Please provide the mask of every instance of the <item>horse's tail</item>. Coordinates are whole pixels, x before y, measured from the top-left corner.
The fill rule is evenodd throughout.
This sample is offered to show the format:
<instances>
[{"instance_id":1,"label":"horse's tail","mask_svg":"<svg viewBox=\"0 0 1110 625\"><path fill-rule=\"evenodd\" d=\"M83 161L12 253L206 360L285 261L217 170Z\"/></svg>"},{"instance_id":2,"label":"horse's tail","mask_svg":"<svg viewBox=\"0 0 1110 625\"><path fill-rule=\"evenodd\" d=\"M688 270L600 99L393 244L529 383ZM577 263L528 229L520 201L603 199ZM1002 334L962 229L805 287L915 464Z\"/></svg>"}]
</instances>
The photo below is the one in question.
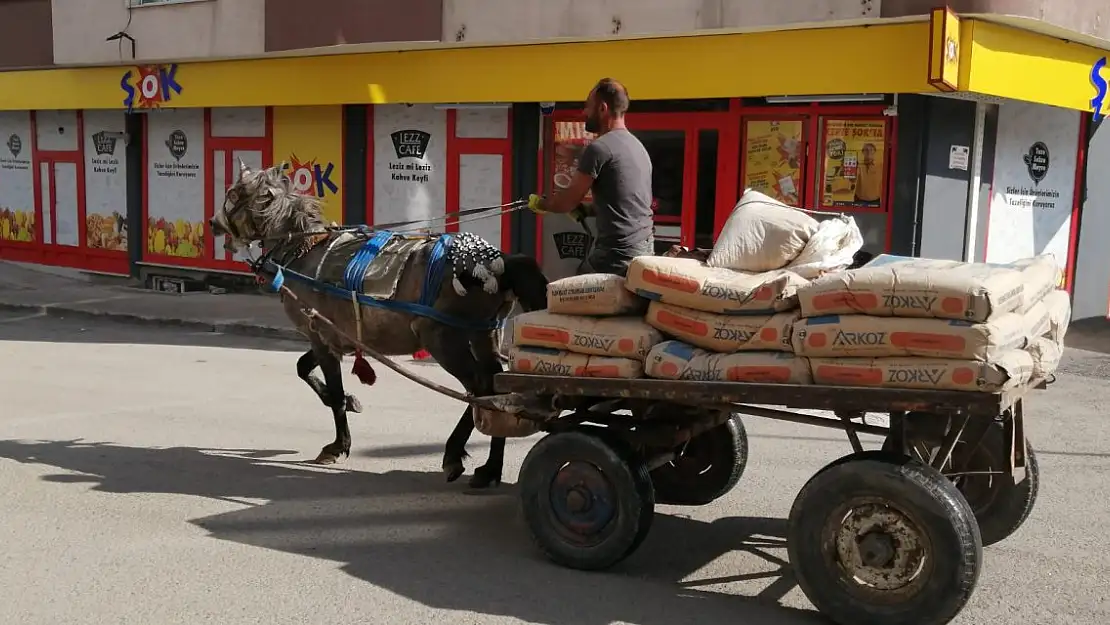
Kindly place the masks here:
<instances>
[{"instance_id":1,"label":"horse's tail","mask_svg":"<svg viewBox=\"0 0 1110 625\"><path fill-rule=\"evenodd\" d=\"M525 312L545 309L547 304L547 286L549 281L543 273L537 260L533 257L521 254L503 256L504 270L498 278L500 286L503 291L512 291L517 298Z\"/></svg>"}]
</instances>

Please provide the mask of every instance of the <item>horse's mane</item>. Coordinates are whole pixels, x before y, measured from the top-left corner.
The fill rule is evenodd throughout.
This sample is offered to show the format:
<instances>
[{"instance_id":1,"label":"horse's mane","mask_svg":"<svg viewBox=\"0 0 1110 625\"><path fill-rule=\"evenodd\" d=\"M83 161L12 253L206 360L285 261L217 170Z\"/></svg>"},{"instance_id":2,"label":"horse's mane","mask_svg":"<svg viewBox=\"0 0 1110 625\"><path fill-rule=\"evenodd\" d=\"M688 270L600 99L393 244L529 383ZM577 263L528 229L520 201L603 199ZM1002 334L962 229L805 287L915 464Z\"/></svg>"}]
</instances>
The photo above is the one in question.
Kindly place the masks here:
<instances>
[{"instance_id":1,"label":"horse's mane","mask_svg":"<svg viewBox=\"0 0 1110 625\"><path fill-rule=\"evenodd\" d=\"M259 225L266 234L286 234L292 232L305 232L319 227L323 222L321 201L317 198L292 192L291 180L278 165L258 172L255 184L247 186L247 191L251 208L257 217Z\"/></svg>"}]
</instances>

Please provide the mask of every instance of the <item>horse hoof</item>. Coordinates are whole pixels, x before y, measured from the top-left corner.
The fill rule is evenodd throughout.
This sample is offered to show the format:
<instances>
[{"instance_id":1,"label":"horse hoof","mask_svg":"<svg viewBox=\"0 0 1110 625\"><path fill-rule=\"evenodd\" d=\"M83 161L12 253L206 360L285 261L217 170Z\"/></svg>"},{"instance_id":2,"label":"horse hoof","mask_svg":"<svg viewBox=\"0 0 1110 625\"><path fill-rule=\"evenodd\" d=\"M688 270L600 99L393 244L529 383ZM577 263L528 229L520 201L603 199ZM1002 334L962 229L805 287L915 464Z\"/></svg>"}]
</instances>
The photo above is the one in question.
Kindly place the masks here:
<instances>
[{"instance_id":1,"label":"horse hoof","mask_svg":"<svg viewBox=\"0 0 1110 625\"><path fill-rule=\"evenodd\" d=\"M462 476L465 470L463 465L452 467L444 467L444 472L446 477L446 481L449 483L456 481Z\"/></svg>"},{"instance_id":2,"label":"horse hoof","mask_svg":"<svg viewBox=\"0 0 1110 625\"><path fill-rule=\"evenodd\" d=\"M361 404L359 400L354 396L350 394L346 394L346 411L352 413L361 413L363 409Z\"/></svg>"},{"instance_id":3,"label":"horse hoof","mask_svg":"<svg viewBox=\"0 0 1110 625\"><path fill-rule=\"evenodd\" d=\"M488 476L479 468L470 479L468 483L470 488L479 489L483 489L491 487L499 487L501 483L501 478L497 476Z\"/></svg>"},{"instance_id":4,"label":"horse hoof","mask_svg":"<svg viewBox=\"0 0 1110 625\"><path fill-rule=\"evenodd\" d=\"M331 465L338 464L342 461L343 457L342 455L338 455L327 451L322 451L312 462L312 464L323 465Z\"/></svg>"}]
</instances>

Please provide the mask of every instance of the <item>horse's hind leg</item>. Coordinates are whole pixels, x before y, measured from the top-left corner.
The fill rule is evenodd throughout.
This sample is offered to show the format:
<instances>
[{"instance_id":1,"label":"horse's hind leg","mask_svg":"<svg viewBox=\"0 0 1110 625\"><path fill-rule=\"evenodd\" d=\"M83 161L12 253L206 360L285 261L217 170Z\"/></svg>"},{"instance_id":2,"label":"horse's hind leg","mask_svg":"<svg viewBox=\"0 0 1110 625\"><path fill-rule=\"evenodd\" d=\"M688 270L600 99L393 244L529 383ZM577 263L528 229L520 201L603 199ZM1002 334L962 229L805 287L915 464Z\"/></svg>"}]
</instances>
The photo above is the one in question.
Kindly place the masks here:
<instances>
[{"instance_id":1,"label":"horse's hind leg","mask_svg":"<svg viewBox=\"0 0 1110 625\"><path fill-rule=\"evenodd\" d=\"M470 337L467 333L423 319L414 323L414 329L423 346L447 372L456 377L468 392L475 395L488 394L492 389L485 389L481 381L488 376L482 376L482 365L472 352ZM468 406L446 443L442 467L448 481L456 481L465 471L463 460L468 456L465 446L473 430L472 410ZM500 483L501 474L499 465L495 475L488 475L488 470L476 471L470 483L471 487L482 488L496 482Z\"/></svg>"},{"instance_id":2,"label":"horse's hind leg","mask_svg":"<svg viewBox=\"0 0 1110 625\"><path fill-rule=\"evenodd\" d=\"M325 393L327 403L332 410L336 431L336 438L334 442L323 447L315 462L319 464L334 464L342 457L348 457L351 445L351 437L348 424L346 405L340 358L326 348L314 346L314 351L324 376L326 386Z\"/></svg>"},{"instance_id":3,"label":"horse's hind leg","mask_svg":"<svg viewBox=\"0 0 1110 625\"><path fill-rule=\"evenodd\" d=\"M331 407L330 401L325 383L311 372L320 364L313 350L309 350L297 360L297 375L308 384L325 406ZM362 413L362 406L358 399L349 393L345 395L346 412Z\"/></svg>"}]
</instances>

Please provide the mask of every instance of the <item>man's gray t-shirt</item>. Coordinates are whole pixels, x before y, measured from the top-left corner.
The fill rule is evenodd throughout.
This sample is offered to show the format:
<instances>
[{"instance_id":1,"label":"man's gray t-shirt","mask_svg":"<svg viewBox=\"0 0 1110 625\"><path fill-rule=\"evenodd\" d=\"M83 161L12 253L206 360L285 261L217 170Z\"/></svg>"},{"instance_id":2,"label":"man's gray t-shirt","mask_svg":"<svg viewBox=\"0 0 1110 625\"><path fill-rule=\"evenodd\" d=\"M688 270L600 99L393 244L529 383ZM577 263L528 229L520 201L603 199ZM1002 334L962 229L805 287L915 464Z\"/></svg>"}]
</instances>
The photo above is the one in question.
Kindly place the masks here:
<instances>
[{"instance_id":1,"label":"man's gray t-shirt","mask_svg":"<svg viewBox=\"0 0 1110 625\"><path fill-rule=\"evenodd\" d=\"M653 231L652 194L652 164L648 153L641 142L627 129L616 129L606 133L591 143L579 159L578 171L595 178L591 188L596 215L598 234L597 246L605 249L622 250L634 248L646 241Z\"/></svg>"}]
</instances>

